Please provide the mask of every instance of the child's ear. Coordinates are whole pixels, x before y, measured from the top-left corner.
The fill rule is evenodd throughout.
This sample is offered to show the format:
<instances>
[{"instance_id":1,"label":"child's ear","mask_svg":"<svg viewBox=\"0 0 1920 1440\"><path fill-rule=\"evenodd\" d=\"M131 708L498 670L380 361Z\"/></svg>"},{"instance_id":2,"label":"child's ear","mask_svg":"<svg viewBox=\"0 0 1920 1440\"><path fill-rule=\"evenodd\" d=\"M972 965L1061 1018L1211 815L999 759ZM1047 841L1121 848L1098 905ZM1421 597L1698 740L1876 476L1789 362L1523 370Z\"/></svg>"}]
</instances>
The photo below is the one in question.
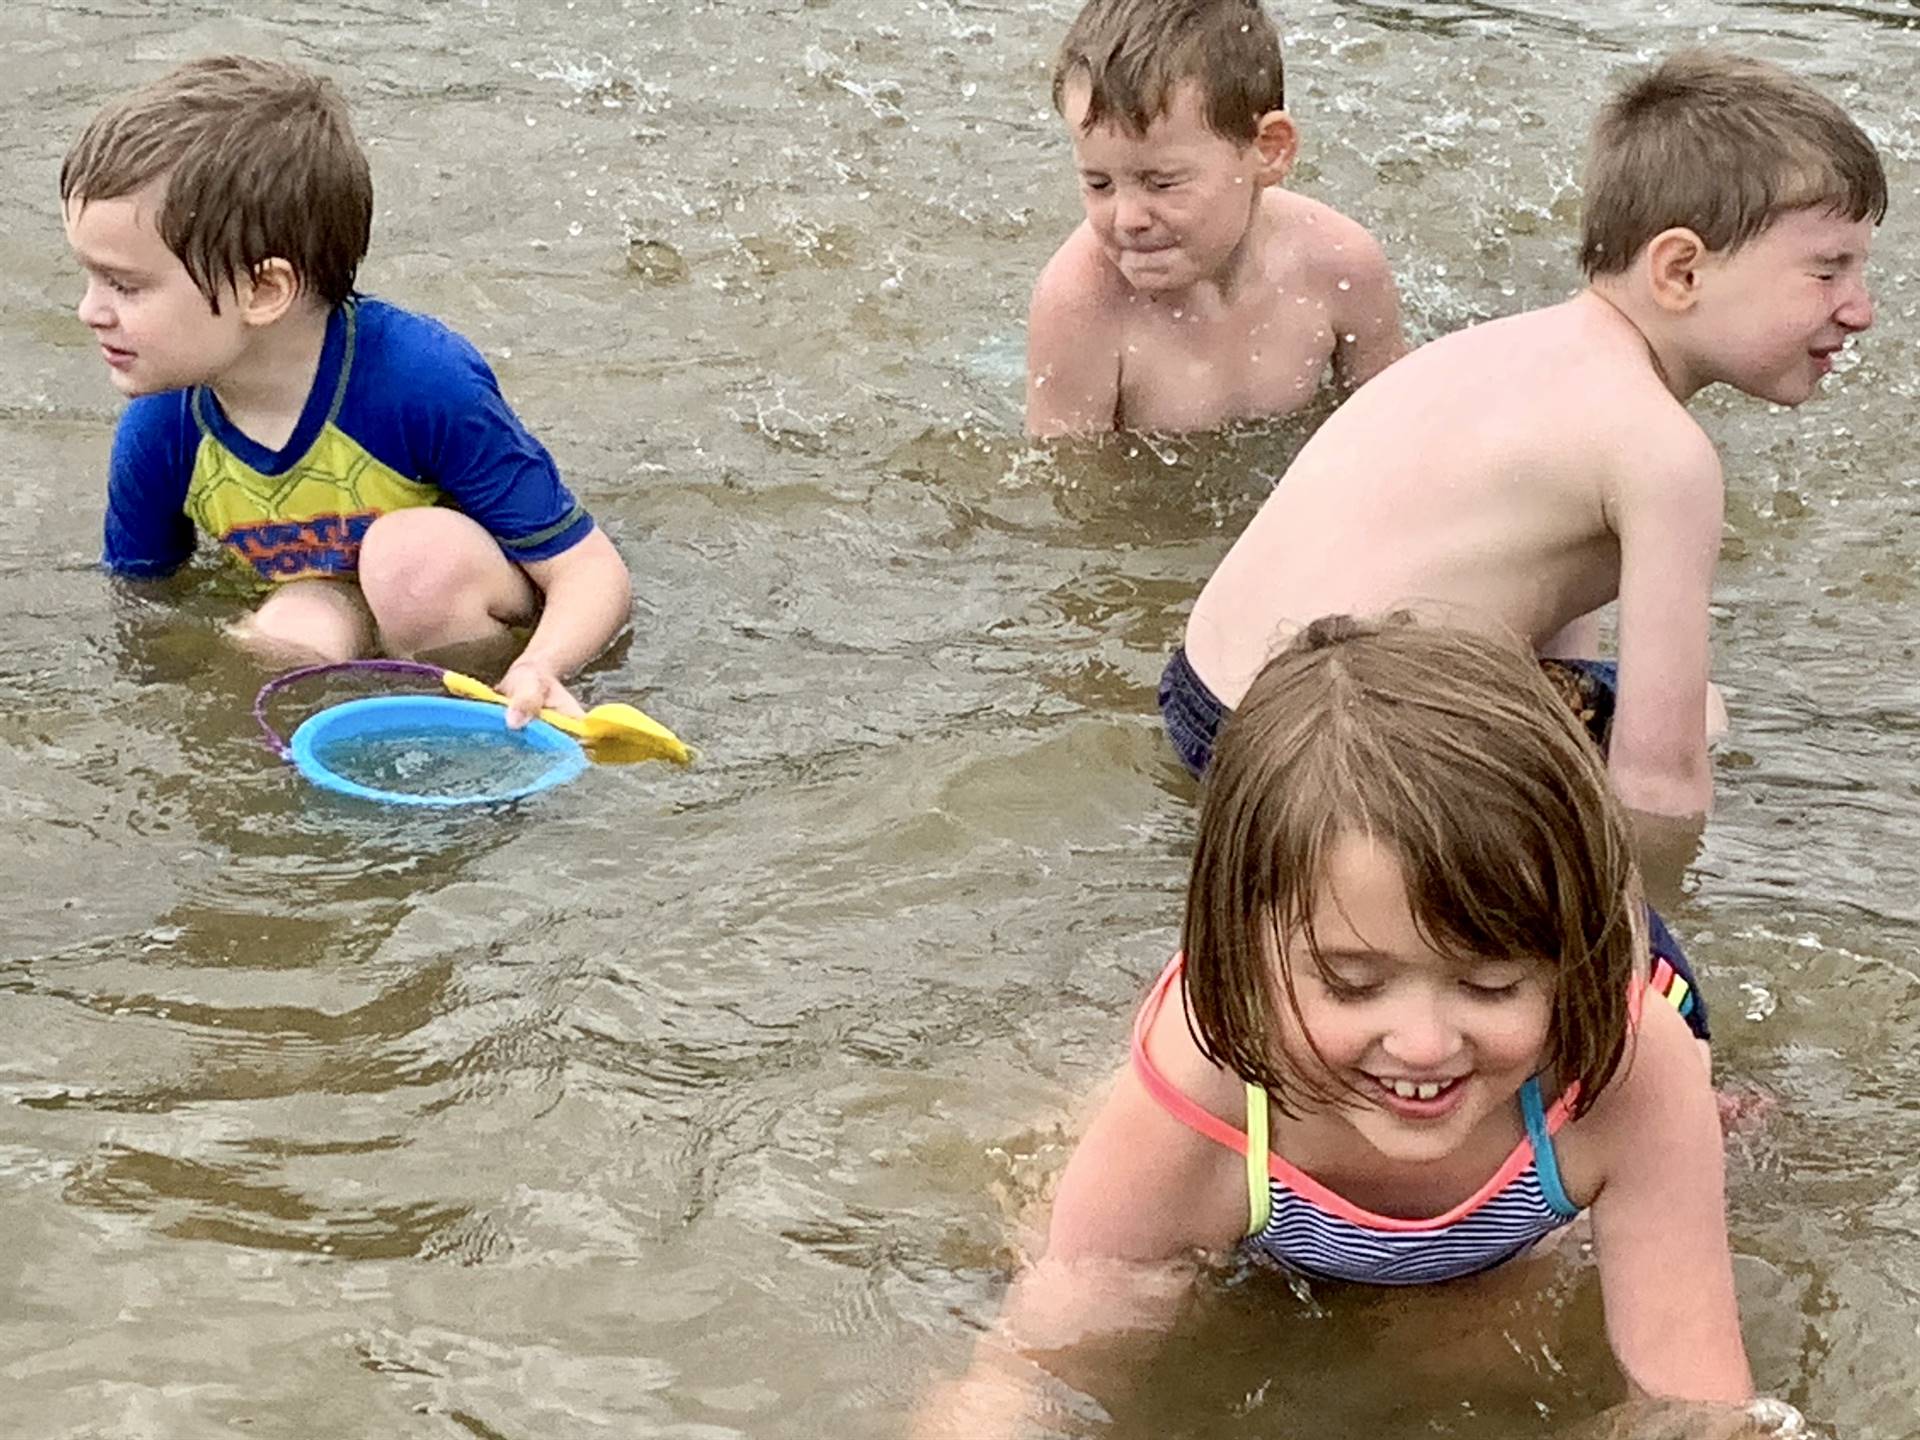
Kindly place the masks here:
<instances>
[{"instance_id":1,"label":"child's ear","mask_svg":"<svg viewBox=\"0 0 1920 1440\"><path fill-rule=\"evenodd\" d=\"M257 265L239 295L242 316L247 324L254 326L269 325L283 318L300 298L302 289L296 271L289 261L279 258L270 258Z\"/></svg>"},{"instance_id":2,"label":"child's ear","mask_svg":"<svg viewBox=\"0 0 1920 1440\"><path fill-rule=\"evenodd\" d=\"M1644 264L1654 300L1663 310L1678 313L1691 309L1699 298L1700 272L1710 253L1697 233L1685 227L1675 227L1662 232L1648 244Z\"/></svg>"},{"instance_id":3,"label":"child's ear","mask_svg":"<svg viewBox=\"0 0 1920 1440\"><path fill-rule=\"evenodd\" d=\"M1284 180L1294 164L1298 148L1298 132L1290 116L1283 110L1275 110L1262 115L1257 122L1254 144L1261 157L1260 183L1267 185L1278 184Z\"/></svg>"}]
</instances>

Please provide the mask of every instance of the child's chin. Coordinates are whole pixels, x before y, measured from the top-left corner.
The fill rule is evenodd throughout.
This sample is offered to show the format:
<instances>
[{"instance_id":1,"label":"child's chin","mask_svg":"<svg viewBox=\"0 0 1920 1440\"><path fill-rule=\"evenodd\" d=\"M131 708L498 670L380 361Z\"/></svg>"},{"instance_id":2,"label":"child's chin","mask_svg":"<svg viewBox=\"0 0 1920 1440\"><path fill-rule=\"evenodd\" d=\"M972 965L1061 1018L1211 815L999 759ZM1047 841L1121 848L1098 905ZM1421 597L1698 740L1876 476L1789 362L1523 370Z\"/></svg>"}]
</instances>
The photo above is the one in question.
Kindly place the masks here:
<instances>
[{"instance_id":1,"label":"child's chin","mask_svg":"<svg viewBox=\"0 0 1920 1440\"><path fill-rule=\"evenodd\" d=\"M1797 373L1792 370L1779 370L1767 375L1736 378L1731 381L1735 388L1752 397L1782 407L1797 407L1821 394L1825 372L1815 372L1809 364L1805 372Z\"/></svg>"},{"instance_id":2,"label":"child's chin","mask_svg":"<svg viewBox=\"0 0 1920 1440\"><path fill-rule=\"evenodd\" d=\"M1781 383L1750 390L1747 393L1768 403L1785 408L1795 408L1809 401L1820 393L1820 385L1817 378L1813 383L1803 386Z\"/></svg>"},{"instance_id":3,"label":"child's chin","mask_svg":"<svg viewBox=\"0 0 1920 1440\"><path fill-rule=\"evenodd\" d=\"M177 387L154 383L133 373L109 367L110 384L127 399L139 398Z\"/></svg>"},{"instance_id":4,"label":"child's chin","mask_svg":"<svg viewBox=\"0 0 1920 1440\"><path fill-rule=\"evenodd\" d=\"M1166 269L1157 269L1123 274L1131 288L1138 294L1151 296L1177 293L1191 287L1191 277Z\"/></svg>"}]
</instances>

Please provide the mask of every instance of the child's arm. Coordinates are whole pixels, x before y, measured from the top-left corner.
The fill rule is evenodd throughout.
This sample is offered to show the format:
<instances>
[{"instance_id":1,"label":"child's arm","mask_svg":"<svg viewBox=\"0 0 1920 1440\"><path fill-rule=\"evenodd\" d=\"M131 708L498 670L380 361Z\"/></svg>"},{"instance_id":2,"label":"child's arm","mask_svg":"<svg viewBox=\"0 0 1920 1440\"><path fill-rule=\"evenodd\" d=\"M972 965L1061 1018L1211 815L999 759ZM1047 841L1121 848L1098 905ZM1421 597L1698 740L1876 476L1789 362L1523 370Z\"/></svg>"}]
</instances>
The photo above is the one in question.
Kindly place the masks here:
<instances>
[{"instance_id":1,"label":"child's arm","mask_svg":"<svg viewBox=\"0 0 1920 1440\"><path fill-rule=\"evenodd\" d=\"M1191 1290L1194 1252L1228 1248L1244 1230L1248 1220L1243 1158L1179 1124L1148 1095L1130 1066L1120 1076L1062 1176L1053 1205L1045 1257L1015 1281L999 1324L978 1343L967 1375L937 1389L921 1404L913 1440L985 1440L1016 1435L1050 1386L1053 1367L1083 1347L1130 1332L1160 1334L1170 1327ZM1185 1035L1181 1008L1169 1004L1149 1040L1156 1060L1176 1086L1197 1095L1205 1078L1193 1064L1210 1068Z\"/></svg>"},{"instance_id":2,"label":"child's arm","mask_svg":"<svg viewBox=\"0 0 1920 1440\"><path fill-rule=\"evenodd\" d=\"M1611 732L1609 766L1617 791L1629 808L1651 815L1673 817L1702 816L1711 808L1712 780L1705 735L1709 662L1709 604L1721 533L1724 494L1718 459L1705 435L1687 419L1684 428L1664 427L1654 443L1637 445L1625 458L1607 516L1619 542L1619 693Z\"/></svg>"},{"instance_id":3,"label":"child's arm","mask_svg":"<svg viewBox=\"0 0 1920 1440\"><path fill-rule=\"evenodd\" d=\"M934 1387L920 1403L910 1429L910 1440L1007 1440L1027 1433L1045 1411L1049 1396L1079 1380L1103 1392L1125 1383L1124 1360L1101 1366L1092 1351L1103 1342L1123 1344L1129 1339L1170 1331L1193 1287L1192 1262L1170 1261L1155 1265L1108 1261L1057 1261L1049 1257L1038 1262L1014 1281L998 1324L977 1342L969 1369L961 1378Z\"/></svg>"},{"instance_id":4,"label":"child's arm","mask_svg":"<svg viewBox=\"0 0 1920 1440\"><path fill-rule=\"evenodd\" d=\"M1114 430L1118 419L1120 375L1119 347L1114 339L1106 289L1113 281L1101 271L1106 262L1083 227L1061 247L1038 279L1029 305L1026 428L1029 434L1042 438Z\"/></svg>"},{"instance_id":5,"label":"child's arm","mask_svg":"<svg viewBox=\"0 0 1920 1440\"><path fill-rule=\"evenodd\" d=\"M1600 654L1600 610L1594 610L1570 622L1538 646L1538 653L1542 658L1577 659L1592 659Z\"/></svg>"},{"instance_id":6,"label":"child's arm","mask_svg":"<svg viewBox=\"0 0 1920 1440\"><path fill-rule=\"evenodd\" d=\"M540 615L526 648L495 686L509 701L509 723L519 727L546 706L577 714L580 708L560 682L603 650L628 619L631 598L629 570L613 545L567 488L552 457L508 403L490 366L469 340L422 316L387 323L409 326L399 347L385 357L394 371L391 383L410 386L403 393L403 452L411 472L441 487L464 513L484 528L543 595Z\"/></svg>"},{"instance_id":7,"label":"child's arm","mask_svg":"<svg viewBox=\"0 0 1920 1440\"><path fill-rule=\"evenodd\" d=\"M124 411L117 426L112 447L103 530L103 563L113 575L132 579L155 579L174 573L192 557L196 540L193 523L184 510L198 436L182 393L137 398Z\"/></svg>"},{"instance_id":8,"label":"child's arm","mask_svg":"<svg viewBox=\"0 0 1920 1440\"><path fill-rule=\"evenodd\" d=\"M1356 389L1407 352L1397 290L1389 264L1379 244L1365 228L1340 216L1339 239L1329 256L1335 296L1332 319L1337 339L1333 362L1336 381L1344 391Z\"/></svg>"},{"instance_id":9,"label":"child's arm","mask_svg":"<svg viewBox=\"0 0 1920 1440\"><path fill-rule=\"evenodd\" d=\"M583 540L551 559L526 563L523 570L545 596L541 616L525 649L502 676L498 688L509 701L508 724L521 725L549 706L576 713L579 708L561 682L605 649L628 619L631 601L629 569L607 535L596 526Z\"/></svg>"},{"instance_id":10,"label":"child's arm","mask_svg":"<svg viewBox=\"0 0 1920 1440\"><path fill-rule=\"evenodd\" d=\"M1604 1126L1605 1171L1592 1211L1608 1334L1621 1368L1636 1389L1654 1397L1735 1404L1752 1399L1753 1386L1741 1335L1725 1218L1723 1148L1715 1098L1691 1032L1672 1008L1648 993L1641 1023L1620 1073L1581 1125Z\"/></svg>"}]
</instances>

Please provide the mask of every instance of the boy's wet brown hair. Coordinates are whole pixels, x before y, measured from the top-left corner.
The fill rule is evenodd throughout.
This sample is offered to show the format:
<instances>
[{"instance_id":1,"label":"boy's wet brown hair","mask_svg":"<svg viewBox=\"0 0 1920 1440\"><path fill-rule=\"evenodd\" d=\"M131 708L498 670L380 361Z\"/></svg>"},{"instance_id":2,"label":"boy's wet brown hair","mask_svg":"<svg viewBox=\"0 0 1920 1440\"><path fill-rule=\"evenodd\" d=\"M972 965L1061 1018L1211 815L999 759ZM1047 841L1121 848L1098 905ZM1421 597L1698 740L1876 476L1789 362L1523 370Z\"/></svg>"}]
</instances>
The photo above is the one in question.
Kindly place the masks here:
<instances>
[{"instance_id":1,"label":"boy's wet brown hair","mask_svg":"<svg viewBox=\"0 0 1920 1440\"><path fill-rule=\"evenodd\" d=\"M1577 1111L1591 1105L1621 1065L1629 1031L1629 989L1647 954L1639 881L1624 816L1611 796L1602 755L1524 647L1491 636L1421 624L1402 614L1374 624L1336 616L1316 621L1263 670L1224 727L1206 777L1183 928L1187 1021L1203 1054L1269 1092L1283 1110L1339 1102L1343 1088L1325 1068L1311 1075L1287 1059L1283 1035L1305 1035L1292 965L1310 964L1327 977L1311 922L1334 848L1347 836L1366 837L1398 857L1415 923L1437 952L1458 958L1536 959L1548 972L1552 1015L1542 1065L1559 1085L1578 1083Z\"/></svg>"},{"instance_id":2,"label":"boy's wet brown hair","mask_svg":"<svg viewBox=\"0 0 1920 1440\"><path fill-rule=\"evenodd\" d=\"M1279 35L1257 0L1090 0L1073 22L1061 46L1053 74L1052 96L1055 109L1064 115L1066 89L1077 77L1088 82L1090 99L1082 127L1087 132L1102 123L1113 123L1137 137L1170 108L1175 87L1187 79L1199 83L1208 127L1225 138L1247 145L1256 138L1258 117L1284 108L1284 77Z\"/></svg>"},{"instance_id":3,"label":"boy's wet brown hair","mask_svg":"<svg viewBox=\"0 0 1920 1440\"><path fill-rule=\"evenodd\" d=\"M1690 228L1712 252L1729 252L1757 237L1785 213L1804 208L1832 209L1852 220L1882 221L1889 201L1885 171L1873 143L1837 104L1782 68L1760 60L1704 49L1688 49L1631 78L1603 110L1592 133L1587 166L1580 263L1588 278L1623 273L1647 244L1669 228Z\"/></svg>"},{"instance_id":4,"label":"boy's wet brown hair","mask_svg":"<svg viewBox=\"0 0 1920 1440\"><path fill-rule=\"evenodd\" d=\"M303 290L332 306L347 300L370 239L373 200L368 163L352 132L345 101L332 82L292 65L235 54L194 60L103 108L76 139L62 166L59 185L63 207L122 197L164 178L164 198L155 223L165 244L178 256L217 315L220 292L275 257L289 261Z\"/></svg>"}]
</instances>

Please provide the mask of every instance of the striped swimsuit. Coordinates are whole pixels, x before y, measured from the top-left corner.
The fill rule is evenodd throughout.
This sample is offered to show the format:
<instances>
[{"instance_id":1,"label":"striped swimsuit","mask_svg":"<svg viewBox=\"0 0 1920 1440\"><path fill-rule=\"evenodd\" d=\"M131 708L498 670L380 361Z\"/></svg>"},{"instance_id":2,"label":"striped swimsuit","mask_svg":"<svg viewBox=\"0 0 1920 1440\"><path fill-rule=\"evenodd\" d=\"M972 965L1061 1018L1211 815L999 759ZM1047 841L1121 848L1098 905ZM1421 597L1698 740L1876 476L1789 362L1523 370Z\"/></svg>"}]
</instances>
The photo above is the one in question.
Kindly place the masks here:
<instances>
[{"instance_id":1,"label":"striped swimsuit","mask_svg":"<svg viewBox=\"0 0 1920 1440\"><path fill-rule=\"evenodd\" d=\"M1247 1085L1248 1133L1234 1129L1174 1087L1145 1052L1145 1037L1171 989L1179 982L1183 961L1177 955L1158 980L1136 1020L1132 1046L1133 1067L1149 1093L1175 1118L1210 1139L1247 1156L1251 1224L1243 1245L1252 1251L1310 1278L1380 1285L1424 1284L1459 1278L1494 1267L1521 1254L1579 1214L1562 1185L1551 1139L1570 1115L1571 1092L1545 1107L1536 1078L1527 1081L1520 1094L1527 1135L1477 1193L1444 1214L1423 1220L1373 1215L1341 1197L1269 1151L1268 1096L1259 1086Z\"/></svg>"}]
</instances>

